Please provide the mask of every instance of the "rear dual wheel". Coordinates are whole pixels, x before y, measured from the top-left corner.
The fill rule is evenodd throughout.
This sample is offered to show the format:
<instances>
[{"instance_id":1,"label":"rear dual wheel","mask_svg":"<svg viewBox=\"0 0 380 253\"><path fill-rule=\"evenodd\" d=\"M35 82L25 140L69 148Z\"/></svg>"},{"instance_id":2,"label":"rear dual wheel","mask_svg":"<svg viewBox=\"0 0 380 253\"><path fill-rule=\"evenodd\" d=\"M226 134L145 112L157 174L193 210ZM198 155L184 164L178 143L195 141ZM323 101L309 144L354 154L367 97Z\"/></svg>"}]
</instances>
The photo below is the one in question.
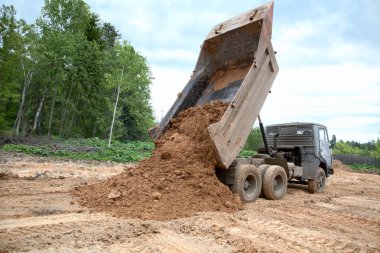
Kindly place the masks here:
<instances>
[{"instance_id":1,"label":"rear dual wheel","mask_svg":"<svg viewBox=\"0 0 380 253\"><path fill-rule=\"evenodd\" d=\"M238 194L241 200L242 201L247 203L256 201L260 194L262 186L261 176L259 172L258 168L252 165L241 165L235 169L235 176L234 183L231 188L232 192Z\"/></svg>"},{"instance_id":2,"label":"rear dual wheel","mask_svg":"<svg viewBox=\"0 0 380 253\"><path fill-rule=\"evenodd\" d=\"M258 169L261 177L262 182L262 186L261 190L260 197L265 197L263 191L263 182L264 176L268 168L272 166L271 165L265 164L261 165L260 165Z\"/></svg>"},{"instance_id":3,"label":"rear dual wheel","mask_svg":"<svg viewBox=\"0 0 380 253\"><path fill-rule=\"evenodd\" d=\"M262 165L258 168L252 165L241 165L235 169L235 176L234 183L231 188L232 192L238 194L242 202L253 202L257 200L261 192L267 199L274 200L278 200L283 198L286 193L287 189L287 176L284 168L280 166L274 165Z\"/></svg>"},{"instance_id":4,"label":"rear dual wheel","mask_svg":"<svg viewBox=\"0 0 380 253\"><path fill-rule=\"evenodd\" d=\"M263 195L268 199L273 200L277 200L281 199L285 196L287 189L287 176L285 170L285 169L280 166L275 165L271 165L273 166L268 167L264 173L263 180L262 185L263 183Z\"/></svg>"}]
</instances>

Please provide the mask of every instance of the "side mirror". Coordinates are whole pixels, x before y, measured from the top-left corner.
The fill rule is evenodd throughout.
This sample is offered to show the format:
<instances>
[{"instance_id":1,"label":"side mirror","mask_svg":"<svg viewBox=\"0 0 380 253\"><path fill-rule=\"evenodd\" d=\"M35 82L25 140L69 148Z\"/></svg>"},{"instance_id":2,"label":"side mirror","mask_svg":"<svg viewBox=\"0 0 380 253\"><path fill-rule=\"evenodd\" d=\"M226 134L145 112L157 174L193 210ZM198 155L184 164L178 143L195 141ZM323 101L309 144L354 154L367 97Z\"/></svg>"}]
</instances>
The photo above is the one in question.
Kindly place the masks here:
<instances>
[{"instance_id":1,"label":"side mirror","mask_svg":"<svg viewBox=\"0 0 380 253\"><path fill-rule=\"evenodd\" d=\"M334 135L332 135L332 138L330 142L330 148L333 148L336 144L336 136Z\"/></svg>"}]
</instances>

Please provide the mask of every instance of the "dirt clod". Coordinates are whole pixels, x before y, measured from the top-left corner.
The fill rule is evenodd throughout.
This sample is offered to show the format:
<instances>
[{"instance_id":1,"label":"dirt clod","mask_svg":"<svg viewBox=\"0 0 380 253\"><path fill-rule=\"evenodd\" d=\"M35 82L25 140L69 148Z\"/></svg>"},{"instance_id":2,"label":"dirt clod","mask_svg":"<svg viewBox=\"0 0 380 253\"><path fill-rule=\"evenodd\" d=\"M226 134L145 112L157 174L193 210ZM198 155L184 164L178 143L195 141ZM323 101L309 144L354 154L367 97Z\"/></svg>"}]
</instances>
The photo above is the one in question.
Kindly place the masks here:
<instances>
[{"instance_id":1,"label":"dirt clod","mask_svg":"<svg viewBox=\"0 0 380 253\"><path fill-rule=\"evenodd\" d=\"M229 208L233 207L233 205L230 201L226 201L224 204L225 207Z\"/></svg>"},{"instance_id":2,"label":"dirt clod","mask_svg":"<svg viewBox=\"0 0 380 253\"><path fill-rule=\"evenodd\" d=\"M159 200L161 197L161 193L157 192L153 192L152 197L157 200Z\"/></svg>"},{"instance_id":3,"label":"dirt clod","mask_svg":"<svg viewBox=\"0 0 380 253\"><path fill-rule=\"evenodd\" d=\"M161 158L165 160L167 159L171 159L172 156L171 155L169 152L164 152L161 154Z\"/></svg>"},{"instance_id":4,"label":"dirt clod","mask_svg":"<svg viewBox=\"0 0 380 253\"><path fill-rule=\"evenodd\" d=\"M113 189L112 189L108 195L108 198L111 199L115 199L120 197L121 195L120 191Z\"/></svg>"},{"instance_id":5,"label":"dirt clod","mask_svg":"<svg viewBox=\"0 0 380 253\"><path fill-rule=\"evenodd\" d=\"M214 172L215 166L217 162L215 149L208 133L207 127L220 120L227 107L227 103L217 102L204 105L193 107L181 112L176 118L172 119L170 128L156 142L156 148L151 157L143 161L136 167L130 169L127 173L123 173L107 180L93 185L82 187L73 192L80 204L102 211L106 211L119 216L147 219L162 220L169 220L175 218L191 216L201 211L224 211L231 212L239 209L241 205L240 200L233 195L226 186L219 181ZM110 191L124 192L130 189L136 189L127 195L121 194L110 194ZM110 205L110 195L115 202Z\"/></svg>"}]
</instances>

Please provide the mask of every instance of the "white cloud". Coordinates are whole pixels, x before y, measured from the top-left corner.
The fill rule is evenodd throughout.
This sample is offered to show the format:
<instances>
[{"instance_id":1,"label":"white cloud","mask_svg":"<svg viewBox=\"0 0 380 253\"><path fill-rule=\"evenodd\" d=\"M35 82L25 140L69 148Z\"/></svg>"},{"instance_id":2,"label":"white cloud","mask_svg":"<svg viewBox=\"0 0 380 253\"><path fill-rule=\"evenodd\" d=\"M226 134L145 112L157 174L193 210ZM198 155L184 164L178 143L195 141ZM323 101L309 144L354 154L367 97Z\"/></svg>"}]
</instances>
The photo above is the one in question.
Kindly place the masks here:
<instances>
[{"instance_id":1,"label":"white cloud","mask_svg":"<svg viewBox=\"0 0 380 253\"><path fill-rule=\"evenodd\" d=\"M170 49L180 46L184 49L198 51L200 45L212 26L225 19L230 17L230 9L228 5L234 6L232 3L226 4L222 4L218 1L211 1L205 2L200 0L186 1L179 1L167 0L163 1L141 0L137 1L131 0L119 1L121 0L87 0L93 11L99 14L103 21L110 22L116 26L120 33L140 51L148 47L152 50L162 48ZM239 5L235 6L251 5L241 0ZM240 7L243 11L245 7ZM259 0L262 2L266 0Z\"/></svg>"},{"instance_id":2,"label":"white cloud","mask_svg":"<svg viewBox=\"0 0 380 253\"><path fill-rule=\"evenodd\" d=\"M360 27L357 19L353 19L348 9L343 5L337 10L328 10L328 5L318 11L322 14L317 18L308 18L275 24L273 43L275 48L278 52L277 57L280 67L280 71L272 90L264 106L262 114L267 123L273 123L295 121L315 121L327 125L340 139L361 141L363 142L380 137L380 81L379 77L380 69L380 48L371 46L366 39L360 40L355 39L355 34L348 34L351 28Z\"/></svg>"},{"instance_id":3,"label":"white cloud","mask_svg":"<svg viewBox=\"0 0 380 253\"><path fill-rule=\"evenodd\" d=\"M160 121L162 114L165 115L172 105L176 99L179 92L181 92L184 87L190 79L191 70L175 67L166 67L152 65L152 72L155 77L151 88L152 94L152 104L154 111L156 119Z\"/></svg>"},{"instance_id":4,"label":"white cloud","mask_svg":"<svg viewBox=\"0 0 380 253\"><path fill-rule=\"evenodd\" d=\"M305 64L324 64L328 65L332 62L335 63L344 63L348 61L355 61L366 62L375 61L379 64L380 54L380 48L372 46L369 41L372 34L378 33L378 29L371 31L369 27L363 26L363 22L356 20L365 18L367 13L355 13L357 19L353 18L352 11L349 7L351 5L340 2L335 9L330 9L332 4L326 4L317 12L312 12L313 17L306 16L302 19L293 19L289 18L285 20L287 22L279 22L274 24L274 30L273 39L275 48L286 62L283 62L288 65L292 64L296 65ZM362 32L360 38L358 38L358 31ZM351 2L356 6L359 2ZM368 16L368 21L373 16Z\"/></svg>"},{"instance_id":5,"label":"white cloud","mask_svg":"<svg viewBox=\"0 0 380 253\"><path fill-rule=\"evenodd\" d=\"M263 108L262 115L267 124L297 121L315 121L326 125L341 138L347 140L356 140L365 141L378 138L380 129L380 102L379 98L380 90L380 81L378 77L380 72L380 66L370 66L363 64L354 64L350 63L348 64L325 66L309 66L294 68L283 67L280 71L272 90Z\"/></svg>"},{"instance_id":6,"label":"white cloud","mask_svg":"<svg viewBox=\"0 0 380 253\"><path fill-rule=\"evenodd\" d=\"M364 142L379 137L380 125L380 81L378 77L380 72L380 66L367 63L366 59L375 58L379 48L370 48L359 42L351 41L339 36L331 27L342 29L349 23L341 24L339 22L346 19L341 12L324 16L323 20L318 19L298 22L294 24L279 24L278 34L274 31L273 41L280 66L280 72L272 89L273 93L269 95L262 112L263 118L266 124L297 121L312 121L324 124L330 128L330 132L345 140L356 140ZM183 88L189 79L192 69L185 69L160 66L155 66L154 74L157 78L154 82L153 96L155 112L162 109L166 112L174 101L178 92ZM189 50L174 49L169 47L145 51L150 59L166 59L181 60L185 62L196 62L199 47ZM222 18L210 25L209 30L215 24L226 18ZM199 37L199 45L204 37Z\"/></svg>"},{"instance_id":7,"label":"white cloud","mask_svg":"<svg viewBox=\"0 0 380 253\"><path fill-rule=\"evenodd\" d=\"M155 60L166 61L177 61L194 63L196 60L198 56L198 54L193 51L180 49L171 49L159 48L157 49L144 49L140 52L151 61L157 61Z\"/></svg>"}]
</instances>

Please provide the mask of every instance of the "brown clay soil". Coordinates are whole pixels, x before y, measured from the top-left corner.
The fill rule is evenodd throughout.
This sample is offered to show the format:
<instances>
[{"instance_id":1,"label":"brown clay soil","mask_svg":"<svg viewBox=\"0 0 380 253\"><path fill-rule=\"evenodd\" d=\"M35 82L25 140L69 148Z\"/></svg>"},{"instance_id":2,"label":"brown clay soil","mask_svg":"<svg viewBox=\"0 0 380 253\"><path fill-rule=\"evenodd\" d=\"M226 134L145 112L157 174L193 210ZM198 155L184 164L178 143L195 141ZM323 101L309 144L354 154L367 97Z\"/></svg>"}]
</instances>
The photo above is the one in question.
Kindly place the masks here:
<instances>
[{"instance_id":1,"label":"brown clay soil","mask_svg":"<svg viewBox=\"0 0 380 253\"><path fill-rule=\"evenodd\" d=\"M217 162L214 148L208 133L207 126L220 120L228 104L220 102L215 102L190 108L180 113L178 117L171 121L171 125L164 135L157 140L156 148L151 157L141 162L134 168L100 183L79 187L73 192L79 203L95 210L108 212L114 215L147 220L168 220L192 216L201 211L223 211L230 212L238 210L241 206L239 198L217 179L214 169Z\"/></svg>"},{"instance_id":2,"label":"brown clay soil","mask_svg":"<svg viewBox=\"0 0 380 253\"><path fill-rule=\"evenodd\" d=\"M352 173L339 162L334 163L336 173L327 180L326 192L319 194L309 194L305 186L289 186L285 198L279 201L271 201L260 198L254 203L244 204L243 209L233 212L199 212L189 217L163 221L145 220L120 217L115 217L105 212L94 211L77 204L70 193L76 187L99 182L129 169L130 165L110 163L88 163L61 161L0 151L0 252L231 252L380 252L380 175Z\"/></svg>"}]
</instances>

